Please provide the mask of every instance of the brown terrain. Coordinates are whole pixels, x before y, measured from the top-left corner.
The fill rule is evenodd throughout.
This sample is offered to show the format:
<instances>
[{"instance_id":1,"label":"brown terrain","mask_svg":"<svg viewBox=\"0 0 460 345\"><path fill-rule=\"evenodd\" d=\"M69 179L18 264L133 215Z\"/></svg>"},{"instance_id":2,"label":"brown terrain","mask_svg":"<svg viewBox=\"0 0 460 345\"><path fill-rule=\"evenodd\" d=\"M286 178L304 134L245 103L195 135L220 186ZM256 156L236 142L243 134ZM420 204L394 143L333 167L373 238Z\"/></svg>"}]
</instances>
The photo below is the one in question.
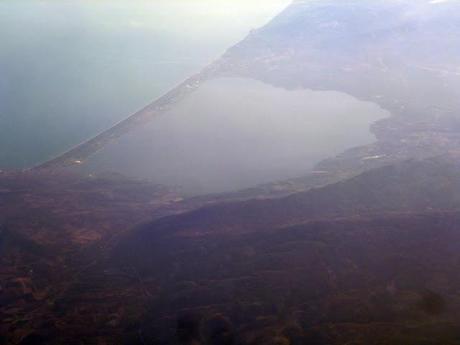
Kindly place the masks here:
<instances>
[{"instance_id":1,"label":"brown terrain","mask_svg":"<svg viewBox=\"0 0 460 345\"><path fill-rule=\"evenodd\" d=\"M88 276L99 259L104 256L113 239L134 224L150 218L160 206L174 204L177 195L163 188L126 180L116 176L104 178L83 178L71 175L38 173L34 172L12 172L0 174L0 210L1 218L0 240L1 262L0 276L1 282L1 334L5 336L2 341L8 343L34 342L35 336L29 334L35 329L44 329L67 332L78 322L80 330L93 327L93 322L85 316L87 307L102 297L89 291L79 296L78 291L84 287L88 279L95 279L102 283L106 279L103 273L97 277ZM65 311L61 304L72 299L72 310ZM78 301L83 295L92 297L82 305ZM97 318L97 314L105 312L92 310L90 314ZM115 290L109 294L117 295L121 292Z\"/></svg>"},{"instance_id":2,"label":"brown terrain","mask_svg":"<svg viewBox=\"0 0 460 345\"><path fill-rule=\"evenodd\" d=\"M373 170L342 182L279 198L260 198L243 201L229 195L225 203L222 196L212 206L209 199L181 200L175 193L163 188L112 176L97 178L29 173L11 173L2 175L1 290L2 343L9 344L340 344L349 342L360 344L457 344L460 327L458 323L460 281L455 278L460 263L459 250L460 168L450 157L406 162Z\"/></svg>"}]
</instances>

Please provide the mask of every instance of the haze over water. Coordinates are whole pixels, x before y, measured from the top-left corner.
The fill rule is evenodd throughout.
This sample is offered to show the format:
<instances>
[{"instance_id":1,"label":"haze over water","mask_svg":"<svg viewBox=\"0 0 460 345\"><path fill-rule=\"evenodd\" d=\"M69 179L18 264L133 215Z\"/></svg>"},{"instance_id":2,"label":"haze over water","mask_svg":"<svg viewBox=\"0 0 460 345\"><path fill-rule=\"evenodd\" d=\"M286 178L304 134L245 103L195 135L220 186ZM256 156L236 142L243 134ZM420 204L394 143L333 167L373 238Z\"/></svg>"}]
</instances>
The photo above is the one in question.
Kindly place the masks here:
<instances>
[{"instance_id":1,"label":"haze over water","mask_svg":"<svg viewBox=\"0 0 460 345\"><path fill-rule=\"evenodd\" d=\"M33 1L8 0L0 2L0 151L0 168L20 168L27 167L52 157L109 127L159 96L176 84L221 55L226 49L240 40L252 29L263 25L288 4L290 0L252 1L234 0L188 0L116 1L64 0Z\"/></svg>"}]
</instances>

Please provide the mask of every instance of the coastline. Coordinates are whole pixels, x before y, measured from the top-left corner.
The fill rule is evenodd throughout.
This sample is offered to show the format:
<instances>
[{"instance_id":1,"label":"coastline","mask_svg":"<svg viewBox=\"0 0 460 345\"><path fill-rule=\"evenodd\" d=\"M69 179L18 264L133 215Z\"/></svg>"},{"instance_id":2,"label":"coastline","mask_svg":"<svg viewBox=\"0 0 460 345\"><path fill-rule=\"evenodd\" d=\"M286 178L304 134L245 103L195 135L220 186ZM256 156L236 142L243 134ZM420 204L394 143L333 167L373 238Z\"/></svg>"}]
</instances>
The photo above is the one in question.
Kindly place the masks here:
<instances>
[{"instance_id":1,"label":"coastline","mask_svg":"<svg viewBox=\"0 0 460 345\"><path fill-rule=\"evenodd\" d=\"M205 81L211 78L211 73L216 65L216 61L203 68L200 72L194 74L183 81L149 104L107 129L87 140L54 157L25 170L50 169L63 168L78 164L80 164L90 156L114 140L115 140L135 127L152 120L156 116L160 115L170 110L173 105L180 101L193 92Z\"/></svg>"}]
</instances>

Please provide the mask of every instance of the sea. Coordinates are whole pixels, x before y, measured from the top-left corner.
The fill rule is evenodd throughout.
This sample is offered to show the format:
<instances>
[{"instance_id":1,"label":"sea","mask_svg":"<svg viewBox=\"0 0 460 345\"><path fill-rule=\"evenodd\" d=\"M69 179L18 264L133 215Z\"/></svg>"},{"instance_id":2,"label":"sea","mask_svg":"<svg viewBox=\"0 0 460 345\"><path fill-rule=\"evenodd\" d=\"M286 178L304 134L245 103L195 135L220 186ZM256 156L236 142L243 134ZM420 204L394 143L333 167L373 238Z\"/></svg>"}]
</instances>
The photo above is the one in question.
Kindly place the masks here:
<instances>
[{"instance_id":1,"label":"sea","mask_svg":"<svg viewBox=\"0 0 460 345\"><path fill-rule=\"evenodd\" d=\"M43 0L0 0L0 169L19 169L28 168L54 157L111 126L147 104L193 73L197 72L222 54L230 47L241 40L253 29L262 26L289 4L288 0Z\"/></svg>"}]
</instances>

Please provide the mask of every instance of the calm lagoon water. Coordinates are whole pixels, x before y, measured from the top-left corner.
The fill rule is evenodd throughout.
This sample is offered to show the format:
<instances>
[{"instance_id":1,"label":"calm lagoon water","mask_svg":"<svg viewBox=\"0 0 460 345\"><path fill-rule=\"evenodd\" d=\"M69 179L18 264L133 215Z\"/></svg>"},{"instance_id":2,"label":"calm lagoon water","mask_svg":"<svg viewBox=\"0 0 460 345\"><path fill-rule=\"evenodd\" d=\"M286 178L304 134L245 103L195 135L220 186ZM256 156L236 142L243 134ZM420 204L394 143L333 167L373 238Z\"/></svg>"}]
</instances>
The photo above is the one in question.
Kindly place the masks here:
<instances>
[{"instance_id":1,"label":"calm lagoon water","mask_svg":"<svg viewBox=\"0 0 460 345\"><path fill-rule=\"evenodd\" d=\"M133 130L94 154L78 168L87 173L99 173L114 172L137 178L148 179L160 184L182 186L185 192L196 194L230 191L272 181L305 175L319 161L339 153L348 148L374 142L375 138L369 130L370 124L391 114L375 104L358 100L346 94L337 92L304 90L290 91L274 87L255 80L235 78L222 78L205 82L197 90L175 105L172 110Z\"/></svg>"}]
</instances>

